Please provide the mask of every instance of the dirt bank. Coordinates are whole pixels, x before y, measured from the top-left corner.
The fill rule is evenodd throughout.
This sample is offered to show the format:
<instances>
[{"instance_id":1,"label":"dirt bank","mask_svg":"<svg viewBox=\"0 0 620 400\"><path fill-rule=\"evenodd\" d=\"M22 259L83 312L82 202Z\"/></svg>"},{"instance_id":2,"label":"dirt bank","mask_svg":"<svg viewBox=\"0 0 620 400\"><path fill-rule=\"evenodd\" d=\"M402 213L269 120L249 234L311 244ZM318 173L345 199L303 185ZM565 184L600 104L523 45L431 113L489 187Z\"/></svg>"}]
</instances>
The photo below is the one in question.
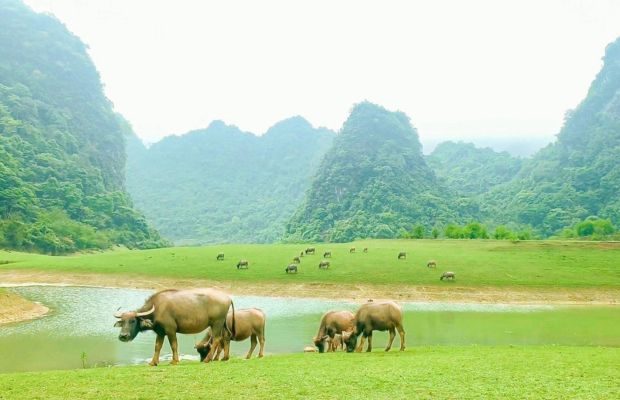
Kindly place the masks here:
<instances>
[{"instance_id":1,"label":"dirt bank","mask_svg":"<svg viewBox=\"0 0 620 400\"><path fill-rule=\"evenodd\" d=\"M48 308L38 303L32 302L12 292L2 290L0 293L0 325L5 324L19 322L36 318L43 316L49 312Z\"/></svg>"},{"instance_id":2,"label":"dirt bank","mask_svg":"<svg viewBox=\"0 0 620 400\"><path fill-rule=\"evenodd\" d=\"M20 270L0 270L0 286L22 286L32 284L117 287L152 289L200 287L216 287L235 295L254 295L278 297L308 297L363 302L370 298L377 299L391 299L403 301L486 303L527 304L620 304L620 288L532 288L472 287L458 286L458 282L447 282L443 285L429 286L383 285L316 283L288 283L217 281L198 279L180 279L130 275L118 276L99 274L58 273Z\"/></svg>"}]
</instances>

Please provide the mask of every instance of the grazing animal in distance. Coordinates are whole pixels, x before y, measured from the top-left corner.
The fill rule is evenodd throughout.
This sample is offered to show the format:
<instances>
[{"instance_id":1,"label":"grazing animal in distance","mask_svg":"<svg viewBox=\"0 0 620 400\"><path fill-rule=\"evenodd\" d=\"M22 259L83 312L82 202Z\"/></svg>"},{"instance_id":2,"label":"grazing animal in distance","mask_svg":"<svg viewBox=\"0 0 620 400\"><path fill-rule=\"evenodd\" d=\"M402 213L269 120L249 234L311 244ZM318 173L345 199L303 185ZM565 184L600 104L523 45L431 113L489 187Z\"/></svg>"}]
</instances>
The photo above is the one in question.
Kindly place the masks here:
<instances>
[{"instance_id":1,"label":"grazing animal in distance","mask_svg":"<svg viewBox=\"0 0 620 400\"><path fill-rule=\"evenodd\" d=\"M363 250L364 253L368 253L368 249L366 246Z\"/></svg>"},{"instance_id":2,"label":"grazing animal in distance","mask_svg":"<svg viewBox=\"0 0 620 400\"><path fill-rule=\"evenodd\" d=\"M406 259L406 252L401 252L398 254L398 258L399 260L402 259Z\"/></svg>"},{"instance_id":3,"label":"grazing animal in distance","mask_svg":"<svg viewBox=\"0 0 620 400\"><path fill-rule=\"evenodd\" d=\"M324 260L319 263L319 268L321 269L325 269L329 268L331 262L327 261Z\"/></svg>"},{"instance_id":4,"label":"grazing animal in distance","mask_svg":"<svg viewBox=\"0 0 620 400\"><path fill-rule=\"evenodd\" d=\"M296 263L300 264L299 263L301 262L300 257L297 256L293 258L293 262Z\"/></svg>"},{"instance_id":5,"label":"grazing animal in distance","mask_svg":"<svg viewBox=\"0 0 620 400\"><path fill-rule=\"evenodd\" d=\"M323 258L331 258L331 251L326 251L325 253L324 251Z\"/></svg>"},{"instance_id":6,"label":"grazing animal in distance","mask_svg":"<svg viewBox=\"0 0 620 400\"><path fill-rule=\"evenodd\" d=\"M236 266L238 270L239 269L247 269L249 266L249 262L246 260L243 259L239 261Z\"/></svg>"},{"instance_id":7,"label":"grazing animal in distance","mask_svg":"<svg viewBox=\"0 0 620 400\"><path fill-rule=\"evenodd\" d=\"M374 330L383 331L389 331L389 340L385 352L390 350L397 330L400 336L400 351L405 351L405 333L402 320L403 316L402 309L399 305L392 301L385 302L369 302L361 305L354 317L354 327L353 331L347 331L342 333L348 352L356 351L361 353L366 337L368 340L367 352L372 351L372 333ZM363 335L359 345L356 347L358 335Z\"/></svg>"},{"instance_id":8,"label":"grazing animal in distance","mask_svg":"<svg viewBox=\"0 0 620 400\"><path fill-rule=\"evenodd\" d=\"M304 255L304 251L301 251L300 253L300 257L303 257Z\"/></svg>"},{"instance_id":9,"label":"grazing animal in distance","mask_svg":"<svg viewBox=\"0 0 620 400\"><path fill-rule=\"evenodd\" d=\"M354 315L349 311L329 311L322 316L319 328L317 333L313 340L314 344L321 354L331 347L325 345L328 340L332 340L337 333L341 333L344 331L353 331L354 327Z\"/></svg>"},{"instance_id":10,"label":"grazing animal in distance","mask_svg":"<svg viewBox=\"0 0 620 400\"><path fill-rule=\"evenodd\" d=\"M310 248L305 249L305 253L306 255L311 254L315 254L315 248L313 247L308 247Z\"/></svg>"},{"instance_id":11,"label":"grazing animal in distance","mask_svg":"<svg viewBox=\"0 0 620 400\"><path fill-rule=\"evenodd\" d=\"M355 247L351 247L349 250L349 253L355 253L356 250Z\"/></svg>"},{"instance_id":12,"label":"grazing animal in distance","mask_svg":"<svg viewBox=\"0 0 620 400\"><path fill-rule=\"evenodd\" d=\"M446 271L448 272L444 272L440 278L441 282L442 281L445 279L447 280L448 279L454 280L455 278L455 273L450 271Z\"/></svg>"},{"instance_id":13,"label":"grazing animal in distance","mask_svg":"<svg viewBox=\"0 0 620 400\"><path fill-rule=\"evenodd\" d=\"M285 268L285 272L288 274L289 273L293 273L291 272L297 273L298 271L298 266L295 264L290 264Z\"/></svg>"},{"instance_id":14,"label":"grazing animal in distance","mask_svg":"<svg viewBox=\"0 0 620 400\"><path fill-rule=\"evenodd\" d=\"M224 260L224 253L218 253L217 257L216 258L217 261Z\"/></svg>"},{"instance_id":15,"label":"grazing animal in distance","mask_svg":"<svg viewBox=\"0 0 620 400\"><path fill-rule=\"evenodd\" d=\"M264 356L265 333L265 326L266 318L263 311L255 308L245 309L237 310L235 316L236 334L233 338L226 329L223 335L223 340L229 343L232 340L238 342L243 341L250 338L251 344L249 351L246 356L246 359L250 359L258 341L260 345L258 357L260 358ZM207 357L214 343L213 336L210 328L207 328L206 334L202 341L195 345L195 349L199 352L201 361ZM214 360L218 360L222 350L220 343L216 343L216 348L214 351ZM229 312L227 316L227 326L232 325L232 314Z\"/></svg>"},{"instance_id":16,"label":"grazing animal in distance","mask_svg":"<svg viewBox=\"0 0 620 400\"><path fill-rule=\"evenodd\" d=\"M130 342L142 331L151 330L156 333L155 351L150 366L158 366L160 353L165 337L167 337L173 353L172 364L177 364L179 360L177 333L186 334L196 334L210 327L215 341L221 341L223 334L223 330L228 328L226 324L226 318L231 308L233 319L235 314L234 303L228 295L216 289L204 288L181 290L171 289L159 291L148 298L142 307L135 311L117 313L113 316L119 320L113 326L121 328L118 338L124 342ZM224 361L229 358L229 346L224 345ZM236 336L236 327L233 321L229 334ZM214 355L212 350L205 358L205 362L211 361Z\"/></svg>"},{"instance_id":17,"label":"grazing animal in distance","mask_svg":"<svg viewBox=\"0 0 620 400\"><path fill-rule=\"evenodd\" d=\"M437 264L438 263L434 260L430 260L429 262L428 260L427 267L430 268L436 268Z\"/></svg>"}]
</instances>

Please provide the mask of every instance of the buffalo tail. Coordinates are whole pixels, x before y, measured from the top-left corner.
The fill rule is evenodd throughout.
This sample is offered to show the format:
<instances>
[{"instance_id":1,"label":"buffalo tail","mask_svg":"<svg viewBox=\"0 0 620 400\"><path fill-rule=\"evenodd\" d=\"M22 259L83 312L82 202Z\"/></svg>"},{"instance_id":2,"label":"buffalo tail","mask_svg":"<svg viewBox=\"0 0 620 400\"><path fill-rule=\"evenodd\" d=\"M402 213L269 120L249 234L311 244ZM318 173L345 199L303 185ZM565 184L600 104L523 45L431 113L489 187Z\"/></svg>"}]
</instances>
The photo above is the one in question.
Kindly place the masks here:
<instances>
[{"instance_id":1,"label":"buffalo tail","mask_svg":"<svg viewBox=\"0 0 620 400\"><path fill-rule=\"evenodd\" d=\"M225 322L226 329L230 331L231 337L231 339L234 340L236 336L236 329L235 314L235 310L234 303L231 298L232 316L232 325L230 329L228 329L228 328L227 324Z\"/></svg>"}]
</instances>

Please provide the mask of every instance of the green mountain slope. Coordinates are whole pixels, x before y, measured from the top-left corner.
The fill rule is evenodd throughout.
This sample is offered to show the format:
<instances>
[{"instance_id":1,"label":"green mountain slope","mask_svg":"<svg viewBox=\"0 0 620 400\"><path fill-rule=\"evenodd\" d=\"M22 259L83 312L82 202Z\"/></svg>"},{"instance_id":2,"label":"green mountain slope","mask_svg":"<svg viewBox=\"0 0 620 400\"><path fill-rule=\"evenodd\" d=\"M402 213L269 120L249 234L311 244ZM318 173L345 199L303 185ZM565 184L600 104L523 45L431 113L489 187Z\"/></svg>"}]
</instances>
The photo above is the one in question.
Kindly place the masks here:
<instances>
[{"instance_id":1,"label":"green mountain slope","mask_svg":"<svg viewBox=\"0 0 620 400\"><path fill-rule=\"evenodd\" d=\"M611 219L617 227L620 223L620 39L607 46L603 67L592 84L586 97L578 107L567 114L565 122L556 142L546 147L525 163L517 177L511 182L498 186L485 195L482 204L486 219L499 223L511 223L531 225L543 235L550 235L585 218L592 216Z\"/></svg>"},{"instance_id":2,"label":"green mountain slope","mask_svg":"<svg viewBox=\"0 0 620 400\"><path fill-rule=\"evenodd\" d=\"M491 188L497 185L511 180L519 172L522 163L521 159L512 156L506 152L497 152L490 148L478 148L473 144L469 143L448 141L439 144L435 149L426 159L428 164L434 171L441 182L463 196L473 196L486 192Z\"/></svg>"},{"instance_id":3,"label":"green mountain slope","mask_svg":"<svg viewBox=\"0 0 620 400\"><path fill-rule=\"evenodd\" d=\"M347 241L359 237L391 238L396 236L404 229L409 230L415 223L431 226L440 221L456 221L460 219L455 207L449 206L450 194L438 182L434 173L427 165L421 153L421 147L416 130L411 125L408 117L403 112L390 112L379 106L364 101L355 106L332 147L323 160L304 202L287 225L287 240L322 241Z\"/></svg>"},{"instance_id":4,"label":"green mountain slope","mask_svg":"<svg viewBox=\"0 0 620 400\"><path fill-rule=\"evenodd\" d=\"M276 124L260 137L217 121L204 130L194 131L181 136L168 137L146 149L133 138L128 144L127 187L137 205L166 237L180 244L245 242L274 242L282 237L285 223L300 203L320 160L331 144L334 136L333 132L322 128L316 129L301 117L294 117Z\"/></svg>"},{"instance_id":5,"label":"green mountain slope","mask_svg":"<svg viewBox=\"0 0 620 400\"><path fill-rule=\"evenodd\" d=\"M154 247L162 243L158 235L133 208L124 190L124 131L127 125L113 112L110 102L104 97L99 76L86 51L85 45L52 16L35 13L17 0L1 0L0 5L0 133L0 246L54 253L60 253L90 248L105 248L115 244L122 244L132 247Z\"/></svg>"}]
</instances>

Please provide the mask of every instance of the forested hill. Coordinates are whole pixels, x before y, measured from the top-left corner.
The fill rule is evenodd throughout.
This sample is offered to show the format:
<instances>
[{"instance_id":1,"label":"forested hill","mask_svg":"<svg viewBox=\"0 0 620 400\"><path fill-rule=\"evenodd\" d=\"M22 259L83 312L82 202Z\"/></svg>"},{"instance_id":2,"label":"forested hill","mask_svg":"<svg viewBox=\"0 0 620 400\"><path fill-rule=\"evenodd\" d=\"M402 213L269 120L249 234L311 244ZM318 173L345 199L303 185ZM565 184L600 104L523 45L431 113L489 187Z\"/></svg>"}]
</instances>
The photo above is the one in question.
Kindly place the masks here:
<instances>
[{"instance_id":1,"label":"forested hill","mask_svg":"<svg viewBox=\"0 0 620 400\"><path fill-rule=\"evenodd\" d=\"M448 203L452 195L438 183L435 175L423 158L417 132L403 112L392 112L371 103L364 102L355 106L329 151L324 158L304 201L287 226L286 241L347 241L360 237L390 238L398 236L403 230L409 230L416 224L432 226L439 221L460 221L459 211Z\"/></svg>"},{"instance_id":2,"label":"forested hill","mask_svg":"<svg viewBox=\"0 0 620 400\"><path fill-rule=\"evenodd\" d=\"M302 117L294 117L277 123L260 137L219 121L213 122L207 129L190 132L184 135L168 137L146 149L134 137L128 144L127 186L136 204L165 237L181 244L240 242L273 242L281 239L285 224L299 204L321 159L332 143L334 132L321 128L315 129Z\"/></svg>"},{"instance_id":3,"label":"forested hill","mask_svg":"<svg viewBox=\"0 0 620 400\"><path fill-rule=\"evenodd\" d=\"M462 196L473 196L487 192L491 188L499 184L509 181L516 176L522 166L522 160L512 156L506 152L497 152L490 148L478 148L470 143L448 141L439 144L431 154L426 157L427 163L434 171L441 182Z\"/></svg>"},{"instance_id":4,"label":"forested hill","mask_svg":"<svg viewBox=\"0 0 620 400\"><path fill-rule=\"evenodd\" d=\"M544 235L556 233L560 229L589 217L609 218L616 226L620 224L620 38L607 47L603 67L592 84L586 97L576 109L568 113L563 127L556 142L542 150L526 163L514 181L497 187L485 196L482 202L486 219L500 223L514 223L531 225Z\"/></svg>"},{"instance_id":5,"label":"forested hill","mask_svg":"<svg viewBox=\"0 0 620 400\"><path fill-rule=\"evenodd\" d=\"M143 216L134 210L124 188L125 145L123 136L128 127L113 111L110 103L103 94L100 78L81 41L52 16L36 13L18 0L0 0L0 246L53 253L60 253L91 248L106 248L118 243L133 247L151 247L163 244L158 234L147 225Z\"/></svg>"}]
</instances>

